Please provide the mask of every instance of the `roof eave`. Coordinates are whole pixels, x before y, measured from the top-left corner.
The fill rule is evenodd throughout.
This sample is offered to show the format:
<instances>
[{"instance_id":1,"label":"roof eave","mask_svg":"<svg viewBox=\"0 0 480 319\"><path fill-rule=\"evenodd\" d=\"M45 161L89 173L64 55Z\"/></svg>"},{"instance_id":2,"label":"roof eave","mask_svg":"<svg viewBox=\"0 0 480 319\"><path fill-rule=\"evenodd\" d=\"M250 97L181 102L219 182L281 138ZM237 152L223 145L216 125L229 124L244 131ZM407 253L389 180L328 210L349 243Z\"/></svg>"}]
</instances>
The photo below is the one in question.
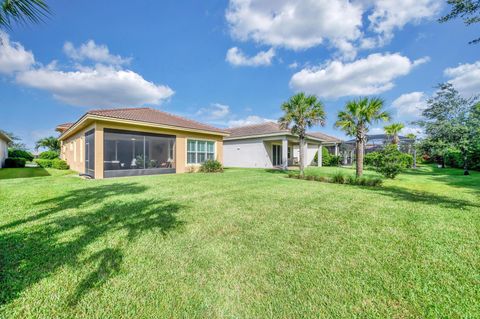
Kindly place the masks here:
<instances>
[{"instance_id":1,"label":"roof eave","mask_svg":"<svg viewBox=\"0 0 480 319\"><path fill-rule=\"evenodd\" d=\"M170 125L158 124L149 122L134 120L129 120L117 118L106 116L94 115L87 113L76 122L61 134L58 139L63 140L75 132L78 127L88 120L97 120L111 122L122 123L136 125L140 125L159 128L198 133L223 136L229 136L230 134L224 131L217 131L203 130L184 127Z\"/></svg>"}]
</instances>

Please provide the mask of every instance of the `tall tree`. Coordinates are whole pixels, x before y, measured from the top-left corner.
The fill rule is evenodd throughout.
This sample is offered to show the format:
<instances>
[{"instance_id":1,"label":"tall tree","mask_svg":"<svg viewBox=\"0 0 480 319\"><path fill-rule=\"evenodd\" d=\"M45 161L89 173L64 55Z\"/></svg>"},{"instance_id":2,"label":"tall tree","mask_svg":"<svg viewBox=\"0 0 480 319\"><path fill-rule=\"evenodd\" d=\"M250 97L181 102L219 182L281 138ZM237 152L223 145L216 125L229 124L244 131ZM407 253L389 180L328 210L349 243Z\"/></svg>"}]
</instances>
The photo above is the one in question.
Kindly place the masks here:
<instances>
[{"instance_id":1,"label":"tall tree","mask_svg":"<svg viewBox=\"0 0 480 319\"><path fill-rule=\"evenodd\" d=\"M415 134L411 133L410 133L405 136L410 140L408 143L408 153L412 155L413 159L413 168L415 168L417 167L416 162L417 158L416 149L416 141L417 137Z\"/></svg>"},{"instance_id":2,"label":"tall tree","mask_svg":"<svg viewBox=\"0 0 480 319\"><path fill-rule=\"evenodd\" d=\"M398 145L400 142L399 135L400 131L406 126L402 123L392 123L392 124L385 126L384 125L384 130L387 135L391 137L392 141L392 144Z\"/></svg>"},{"instance_id":3,"label":"tall tree","mask_svg":"<svg viewBox=\"0 0 480 319\"><path fill-rule=\"evenodd\" d=\"M472 24L480 22L480 0L449 0L446 2L452 6L451 11L446 15L440 18L439 22L443 23L459 17L461 17L466 25L468 26ZM469 42L471 44L475 44L480 42L480 38L477 38Z\"/></svg>"},{"instance_id":4,"label":"tall tree","mask_svg":"<svg viewBox=\"0 0 480 319\"><path fill-rule=\"evenodd\" d=\"M306 130L316 125L325 125L326 115L323 103L314 95L305 95L305 93L298 93L282 104L281 108L284 114L278 121L282 129L290 129L293 135L298 135L300 147L299 155L300 175L304 176L304 159Z\"/></svg>"},{"instance_id":5,"label":"tall tree","mask_svg":"<svg viewBox=\"0 0 480 319\"><path fill-rule=\"evenodd\" d=\"M20 23L25 23L30 22L37 23L43 20L50 13L49 8L46 3L42 0L0 0L0 29L10 29L13 22Z\"/></svg>"},{"instance_id":6,"label":"tall tree","mask_svg":"<svg viewBox=\"0 0 480 319\"><path fill-rule=\"evenodd\" d=\"M436 154L442 157L442 166L445 167L445 156L449 148L457 148L461 153L463 158L465 175L468 175L468 157L478 135L475 118L476 110L478 106L478 97L466 98L460 95L451 83L444 83L437 86L438 89L434 96L427 100L427 107L422 113L423 119L417 122L425 129L426 139L425 144L429 149L431 153Z\"/></svg>"},{"instance_id":7,"label":"tall tree","mask_svg":"<svg viewBox=\"0 0 480 319\"><path fill-rule=\"evenodd\" d=\"M59 152L60 150L60 143L57 138L56 138L52 136L44 138L43 138L37 141L36 143L35 150L37 150L40 148L45 148L51 151L54 151Z\"/></svg>"},{"instance_id":8,"label":"tall tree","mask_svg":"<svg viewBox=\"0 0 480 319\"><path fill-rule=\"evenodd\" d=\"M341 128L347 135L355 137L356 141L356 176L359 177L363 175L364 147L366 140L366 134L371 124L380 120L385 121L390 120L390 116L387 112L383 111L384 101L379 98L359 98L359 99L348 101L345 106L344 110L339 112L335 126Z\"/></svg>"},{"instance_id":9,"label":"tall tree","mask_svg":"<svg viewBox=\"0 0 480 319\"><path fill-rule=\"evenodd\" d=\"M7 145L9 148L22 150L26 150L27 148L25 144L21 142L21 138L15 135L14 133L5 131L0 129L0 132L10 137L11 141Z\"/></svg>"}]
</instances>

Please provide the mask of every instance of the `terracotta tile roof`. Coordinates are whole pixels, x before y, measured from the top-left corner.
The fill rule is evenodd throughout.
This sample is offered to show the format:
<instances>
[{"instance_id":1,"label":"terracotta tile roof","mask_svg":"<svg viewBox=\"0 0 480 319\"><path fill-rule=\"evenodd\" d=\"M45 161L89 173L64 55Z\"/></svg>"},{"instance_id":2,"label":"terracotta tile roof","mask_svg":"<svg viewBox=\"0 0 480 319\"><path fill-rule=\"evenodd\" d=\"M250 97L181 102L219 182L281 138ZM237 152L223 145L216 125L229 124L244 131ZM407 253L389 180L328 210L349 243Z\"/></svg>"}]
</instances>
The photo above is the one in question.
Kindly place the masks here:
<instances>
[{"instance_id":1,"label":"terracotta tile roof","mask_svg":"<svg viewBox=\"0 0 480 319\"><path fill-rule=\"evenodd\" d=\"M55 130L61 133L62 133L72 126L75 123L70 123L70 122L68 123L63 123L56 126Z\"/></svg>"},{"instance_id":2,"label":"terracotta tile roof","mask_svg":"<svg viewBox=\"0 0 480 319\"><path fill-rule=\"evenodd\" d=\"M192 129L224 133L229 133L221 129L189 119L154 109L150 108L121 108L117 109L108 109L92 110L86 113L88 114L106 117L144 122Z\"/></svg>"},{"instance_id":3,"label":"terracotta tile roof","mask_svg":"<svg viewBox=\"0 0 480 319\"><path fill-rule=\"evenodd\" d=\"M105 109L90 110L84 115L91 115L103 117L143 122L170 126L182 128L213 132L218 133L228 134L228 132L224 130L205 124L168 113L147 107L140 108L127 108ZM64 124L62 124L62 129Z\"/></svg>"},{"instance_id":4,"label":"terracotta tile roof","mask_svg":"<svg viewBox=\"0 0 480 319\"><path fill-rule=\"evenodd\" d=\"M239 138L253 136L259 136L266 135L275 134L279 133L290 134L290 130L286 129L281 129L278 123L272 122L264 122L266 123L237 127L228 129L230 132L230 136L226 139L231 138ZM337 138L318 132L307 133L308 136L322 140L326 142L341 142L341 140Z\"/></svg>"},{"instance_id":5,"label":"terracotta tile roof","mask_svg":"<svg viewBox=\"0 0 480 319\"><path fill-rule=\"evenodd\" d=\"M332 136L319 132L309 132L308 135L309 135L327 142L333 142L338 143L342 142L342 140Z\"/></svg>"},{"instance_id":6,"label":"terracotta tile roof","mask_svg":"<svg viewBox=\"0 0 480 319\"><path fill-rule=\"evenodd\" d=\"M265 123L236 127L227 129L230 133L230 138L238 137L242 137L262 135L272 134L279 133L289 133L289 130L284 130L280 129L279 124L274 122L265 122Z\"/></svg>"}]
</instances>

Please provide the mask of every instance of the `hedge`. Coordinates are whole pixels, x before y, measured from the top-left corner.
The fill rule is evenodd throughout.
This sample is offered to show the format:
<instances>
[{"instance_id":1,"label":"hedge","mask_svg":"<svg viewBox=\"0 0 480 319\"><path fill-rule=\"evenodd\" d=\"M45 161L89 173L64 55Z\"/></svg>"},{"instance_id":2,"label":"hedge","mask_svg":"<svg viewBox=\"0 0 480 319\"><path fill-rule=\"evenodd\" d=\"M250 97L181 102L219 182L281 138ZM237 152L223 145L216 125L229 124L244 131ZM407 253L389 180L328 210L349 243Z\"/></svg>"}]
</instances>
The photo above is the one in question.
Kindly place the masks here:
<instances>
[{"instance_id":1,"label":"hedge","mask_svg":"<svg viewBox=\"0 0 480 319\"><path fill-rule=\"evenodd\" d=\"M26 159L24 158L18 158L10 157L5 159L5 168L21 168L25 167L26 161Z\"/></svg>"},{"instance_id":2,"label":"hedge","mask_svg":"<svg viewBox=\"0 0 480 319\"><path fill-rule=\"evenodd\" d=\"M34 160L40 167L45 168L53 168L61 170L65 170L69 169L69 168L68 164L64 161L60 159L57 158L57 159L50 160L52 159L36 159Z\"/></svg>"},{"instance_id":3,"label":"hedge","mask_svg":"<svg viewBox=\"0 0 480 319\"><path fill-rule=\"evenodd\" d=\"M59 153L55 151L45 151L39 154L39 156L40 159L48 159L52 160L57 158L59 157Z\"/></svg>"},{"instance_id":4,"label":"hedge","mask_svg":"<svg viewBox=\"0 0 480 319\"><path fill-rule=\"evenodd\" d=\"M8 152L8 157L11 158L22 158L26 160L27 161L32 161L34 158L33 154L27 151L19 149L9 149Z\"/></svg>"}]
</instances>

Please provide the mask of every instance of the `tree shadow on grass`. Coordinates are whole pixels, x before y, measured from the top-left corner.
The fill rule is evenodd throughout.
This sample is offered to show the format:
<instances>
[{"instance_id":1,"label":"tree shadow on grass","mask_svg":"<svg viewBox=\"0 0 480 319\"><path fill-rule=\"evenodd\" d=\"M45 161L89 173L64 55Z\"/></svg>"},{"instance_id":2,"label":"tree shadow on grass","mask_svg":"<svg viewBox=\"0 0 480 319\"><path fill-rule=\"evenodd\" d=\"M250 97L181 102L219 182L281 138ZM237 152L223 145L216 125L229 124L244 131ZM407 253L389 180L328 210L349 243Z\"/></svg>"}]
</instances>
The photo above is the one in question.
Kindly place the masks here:
<instances>
[{"instance_id":1,"label":"tree shadow on grass","mask_svg":"<svg viewBox=\"0 0 480 319\"><path fill-rule=\"evenodd\" d=\"M132 195L144 192L148 188L133 183L96 186L77 190L72 190L63 195L37 203L39 205L46 205L50 207L34 216L11 223L2 227L3 232L0 236L0 306L17 298L21 292L43 279L52 275L61 267L67 266L77 270L83 269L94 263L98 263L98 268L85 277L67 301L70 306L77 304L88 292L101 286L117 274L121 268L125 247L144 233L151 231L164 235L184 224L175 217L184 206L166 199L138 199L122 196L126 194ZM119 237L125 238L124 244L111 247L107 239L104 247L92 252L93 247L99 246L99 238Z\"/></svg>"},{"instance_id":2,"label":"tree shadow on grass","mask_svg":"<svg viewBox=\"0 0 480 319\"><path fill-rule=\"evenodd\" d=\"M448 208L460 209L461 208L476 208L480 207L480 205L467 200L457 199L432 193L427 192L411 191L404 188L391 186L383 187L377 187L379 188L372 187L364 188L370 191L375 192L379 195L391 197L394 200L403 201L413 203L418 203Z\"/></svg>"}]
</instances>

